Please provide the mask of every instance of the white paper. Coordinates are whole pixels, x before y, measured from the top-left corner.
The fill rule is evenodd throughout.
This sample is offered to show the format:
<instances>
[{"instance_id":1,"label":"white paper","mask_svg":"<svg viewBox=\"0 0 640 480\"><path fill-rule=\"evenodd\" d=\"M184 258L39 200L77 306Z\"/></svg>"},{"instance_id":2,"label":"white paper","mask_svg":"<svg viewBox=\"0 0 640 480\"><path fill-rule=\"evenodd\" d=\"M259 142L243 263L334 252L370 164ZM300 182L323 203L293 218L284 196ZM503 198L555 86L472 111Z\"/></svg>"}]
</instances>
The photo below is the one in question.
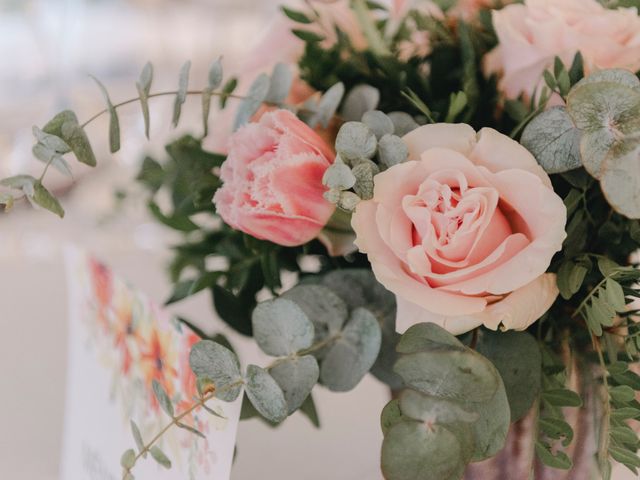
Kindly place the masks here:
<instances>
[{"instance_id":1,"label":"white paper","mask_svg":"<svg viewBox=\"0 0 640 480\"><path fill-rule=\"evenodd\" d=\"M67 275L69 288L69 329L67 397L61 473L61 480L121 480L120 457L125 450L135 447L130 425L130 418L137 423L146 442L171 421L159 407L151 390L152 378L160 381L171 396L177 415L189 406L195 393L195 379L188 365L189 347L199 339L193 332L177 323L144 295L129 287L106 267L86 254L75 249L68 249L66 256ZM226 418L221 419L200 409L184 420L206 435L206 441L184 430L174 427L157 443L174 464L169 471L159 465L149 456L139 460L132 472L137 480L228 480L230 475L241 405L242 394L233 404L212 399L207 405Z\"/></svg>"}]
</instances>

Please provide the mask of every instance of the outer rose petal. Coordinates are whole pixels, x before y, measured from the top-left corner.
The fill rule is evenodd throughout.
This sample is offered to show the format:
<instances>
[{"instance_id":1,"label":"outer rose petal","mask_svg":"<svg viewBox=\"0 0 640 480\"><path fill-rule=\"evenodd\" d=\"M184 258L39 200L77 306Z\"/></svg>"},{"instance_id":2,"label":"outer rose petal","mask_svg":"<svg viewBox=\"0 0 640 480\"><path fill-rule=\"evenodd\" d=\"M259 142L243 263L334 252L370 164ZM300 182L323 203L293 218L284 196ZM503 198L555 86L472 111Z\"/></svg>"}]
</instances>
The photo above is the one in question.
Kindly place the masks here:
<instances>
[{"instance_id":1,"label":"outer rose petal","mask_svg":"<svg viewBox=\"0 0 640 480\"><path fill-rule=\"evenodd\" d=\"M462 124L441 124L428 124L415 129L403 137L403 139L409 150L409 160L418 160L423 152L431 148L440 147L457 151L467 156L472 150L476 143L476 133L470 125Z\"/></svg>"},{"instance_id":2,"label":"outer rose petal","mask_svg":"<svg viewBox=\"0 0 640 480\"><path fill-rule=\"evenodd\" d=\"M494 173L506 169L519 169L526 170L538 176L548 188L552 187L549 176L537 162L532 154L525 148L517 142L490 128L483 128L478 133L478 141L470 155L470 157L476 165L484 166Z\"/></svg>"},{"instance_id":3,"label":"outer rose petal","mask_svg":"<svg viewBox=\"0 0 640 480\"><path fill-rule=\"evenodd\" d=\"M551 306L559 294L555 274L544 274L525 286L509 294L502 300L490 305L481 314L457 316L435 314L398 296L397 298L398 310L396 322L396 329L401 333L416 323L428 322L438 324L454 335L462 334L481 325L496 331L501 324L504 330L524 330L544 314Z\"/></svg>"}]
</instances>

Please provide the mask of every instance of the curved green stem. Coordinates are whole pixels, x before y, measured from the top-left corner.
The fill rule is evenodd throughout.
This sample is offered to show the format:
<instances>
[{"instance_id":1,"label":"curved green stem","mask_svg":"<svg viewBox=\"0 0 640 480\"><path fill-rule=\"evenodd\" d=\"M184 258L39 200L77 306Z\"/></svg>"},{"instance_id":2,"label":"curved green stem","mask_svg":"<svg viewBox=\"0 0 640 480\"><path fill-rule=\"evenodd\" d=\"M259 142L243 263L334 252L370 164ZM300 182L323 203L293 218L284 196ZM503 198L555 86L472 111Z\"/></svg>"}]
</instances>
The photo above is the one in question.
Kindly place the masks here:
<instances>
[{"instance_id":1,"label":"curved green stem","mask_svg":"<svg viewBox=\"0 0 640 480\"><path fill-rule=\"evenodd\" d=\"M177 426L181 420L197 409L203 407L206 402L216 397L220 393L224 392L241 385L245 382L242 381L238 381L221 388L220 390L214 391L200 397L197 402L196 402L179 415L173 418L171 422L166 425L147 443L144 446L135 456L131 466L127 468L123 468L122 480L127 480L129 477L133 468L139 459L149 453L154 444L166 433L174 426Z\"/></svg>"}]
</instances>

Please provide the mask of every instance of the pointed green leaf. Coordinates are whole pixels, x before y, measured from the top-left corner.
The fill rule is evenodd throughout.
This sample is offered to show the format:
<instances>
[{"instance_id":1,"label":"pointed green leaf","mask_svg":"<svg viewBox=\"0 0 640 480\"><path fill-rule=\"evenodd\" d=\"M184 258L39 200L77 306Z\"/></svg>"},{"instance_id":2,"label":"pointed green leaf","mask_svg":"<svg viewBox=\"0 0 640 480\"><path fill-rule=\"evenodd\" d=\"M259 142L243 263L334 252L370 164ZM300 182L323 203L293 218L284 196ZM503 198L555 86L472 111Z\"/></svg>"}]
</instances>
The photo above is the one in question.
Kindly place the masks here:
<instances>
[{"instance_id":1,"label":"pointed green leaf","mask_svg":"<svg viewBox=\"0 0 640 480\"><path fill-rule=\"evenodd\" d=\"M132 468L135 464L135 459L136 455L134 450L133 449L129 449L125 451L121 457L120 463L123 468L128 469Z\"/></svg>"},{"instance_id":2,"label":"pointed green leaf","mask_svg":"<svg viewBox=\"0 0 640 480\"><path fill-rule=\"evenodd\" d=\"M96 166L96 159L87 135L83 129L79 124L76 114L70 110L66 110L59 113L42 128L44 132L60 137L70 146L78 161L87 165L92 166Z\"/></svg>"},{"instance_id":3,"label":"pointed green leaf","mask_svg":"<svg viewBox=\"0 0 640 480\"><path fill-rule=\"evenodd\" d=\"M189 80L189 72L191 65L191 61L186 61L181 68L179 76L179 82L178 89L174 103L172 124L174 128L178 125L180 119L182 107L186 100L187 93Z\"/></svg>"},{"instance_id":4,"label":"pointed green leaf","mask_svg":"<svg viewBox=\"0 0 640 480\"><path fill-rule=\"evenodd\" d=\"M554 455L551 451L550 446L542 442L537 441L535 445L535 450L538 457L542 463L553 468L568 470L572 468L572 461L563 451L559 451Z\"/></svg>"},{"instance_id":5,"label":"pointed green leaf","mask_svg":"<svg viewBox=\"0 0 640 480\"><path fill-rule=\"evenodd\" d=\"M150 118L148 101L153 75L153 68L152 64L148 62L145 65L142 71L139 79L136 83L136 86L138 93L142 110L145 128L145 135L147 139L149 138L150 124Z\"/></svg>"},{"instance_id":6,"label":"pointed green leaf","mask_svg":"<svg viewBox=\"0 0 640 480\"><path fill-rule=\"evenodd\" d=\"M162 386L155 378L152 382L152 388L155 396L158 402L161 407L169 416L173 418L174 414L174 410L173 405L168 395Z\"/></svg>"},{"instance_id":7,"label":"pointed green leaf","mask_svg":"<svg viewBox=\"0 0 640 480\"><path fill-rule=\"evenodd\" d=\"M289 8L285 6L281 6L281 9L286 16L290 19L297 23L308 24L312 23L312 21L307 15L302 12Z\"/></svg>"},{"instance_id":8,"label":"pointed green leaf","mask_svg":"<svg viewBox=\"0 0 640 480\"><path fill-rule=\"evenodd\" d=\"M144 449L144 442L140 431L139 428L136 423L132 420L131 419L130 423L132 434L137 447L139 452L142 452ZM142 455L144 456L142 457L146 457L146 453Z\"/></svg>"},{"instance_id":9,"label":"pointed green leaf","mask_svg":"<svg viewBox=\"0 0 640 480\"><path fill-rule=\"evenodd\" d=\"M110 152L115 153L120 150L120 129L119 118L116 109L111 100L108 92L105 86L94 76L90 76L96 83L101 91L107 106L110 118L109 129L109 136Z\"/></svg>"},{"instance_id":10,"label":"pointed green leaf","mask_svg":"<svg viewBox=\"0 0 640 480\"><path fill-rule=\"evenodd\" d=\"M180 428L190 432L191 433L203 439L207 438L203 433L196 429L186 424L177 421L176 425Z\"/></svg>"},{"instance_id":11,"label":"pointed green leaf","mask_svg":"<svg viewBox=\"0 0 640 480\"><path fill-rule=\"evenodd\" d=\"M221 58L218 58L211 66L209 70L208 81L207 87L203 90L202 97L202 110L203 132L205 138L208 134L208 128L210 112L211 97L215 89L219 87L223 78L223 70Z\"/></svg>"},{"instance_id":12,"label":"pointed green leaf","mask_svg":"<svg viewBox=\"0 0 640 480\"><path fill-rule=\"evenodd\" d=\"M560 407L578 407L582 406L582 400L576 392L566 389L550 389L542 392L542 399L549 403L550 405Z\"/></svg>"},{"instance_id":13,"label":"pointed green leaf","mask_svg":"<svg viewBox=\"0 0 640 480\"><path fill-rule=\"evenodd\" d=\"M246 96L239 105L234 124L234 131L250 121L251 117L253 117L262 105L270 89L270 80L267 74L262 74L257 77L251 86Z\"/></svg>"},{"instance_id":14,"label":"pointed green leaf","mask_svg":"<svg viewBox=\"0 0 640 480\"><path fill-rule=\"evenodd\" d=\"M161 449L157 446L152 446L150 450L151 456L162 466L167 469L170 469L172 465L169 459Z\"/></svg>"}]
</instances>

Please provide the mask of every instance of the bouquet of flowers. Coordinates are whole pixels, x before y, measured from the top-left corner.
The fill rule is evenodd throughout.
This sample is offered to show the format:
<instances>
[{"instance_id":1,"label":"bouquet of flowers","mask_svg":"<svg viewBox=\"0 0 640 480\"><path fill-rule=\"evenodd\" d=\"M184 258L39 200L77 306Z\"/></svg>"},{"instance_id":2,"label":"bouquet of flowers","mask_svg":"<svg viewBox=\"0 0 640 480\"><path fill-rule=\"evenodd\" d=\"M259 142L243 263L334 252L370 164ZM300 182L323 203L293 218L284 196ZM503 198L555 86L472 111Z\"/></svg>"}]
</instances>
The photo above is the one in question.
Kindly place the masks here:
<instances>
[{"instance_id":1,"label":"bouquet of flowers","mask_svg":"<svg viewBox=\"0 0 640 480\"><path fill-rule=\"evenodd\" d=\"M637 473L640 375L636 374L640 345L637 251L640 247L640 22L637 1L555 0L496 1L488 0L395 0L391 2L310 0L282 9L282 17L262 43L253 65L239 78L225 78L221 61L213 62L204 88L189 90L189 63L182 68L176 92L152 93L152 65L143 68L135 99L115 104L99 81L107 106L111 152L120 149L119 107L137 101L149 135L151 97L175 95L173 122L177 126L187 94L202 97L203 133L180 138L167 146L167 159L145 158L138 179L149 191L149 209L158 221L184 234L171 265L172 303L208 289L219 317L242 334L253 336L259 348L275 359L270 365L241 367L229 344L198 331L203 340L193 346L189 362L198 379L198 395L184 411L203 408L213 395L229 401L246 392L245 416L258 415L275 425L299 409L315 419L312 391L317 384L334 391L349 391L369 372L390 386L391 400L381 413L383 475L390 480L489 478L566 478L586 478L596 473L610 479L612 458ZM68 172L67 152L89 166L97 162L84 126L69 109L35 130L34 156L46 164L41 178L22 175L4 179L1 200L8 208L20 196L61 216L64 208L42 183L49 166ZM134 427L136 446L122 455L123 479L132 479L136 462L148 452L165 467L171 464L154 440L146 444ZM172 425L185 428L161 383L152 386ZM209 116L216 103L224 112L209 134Z\"/></svg>"}]
</instances>

